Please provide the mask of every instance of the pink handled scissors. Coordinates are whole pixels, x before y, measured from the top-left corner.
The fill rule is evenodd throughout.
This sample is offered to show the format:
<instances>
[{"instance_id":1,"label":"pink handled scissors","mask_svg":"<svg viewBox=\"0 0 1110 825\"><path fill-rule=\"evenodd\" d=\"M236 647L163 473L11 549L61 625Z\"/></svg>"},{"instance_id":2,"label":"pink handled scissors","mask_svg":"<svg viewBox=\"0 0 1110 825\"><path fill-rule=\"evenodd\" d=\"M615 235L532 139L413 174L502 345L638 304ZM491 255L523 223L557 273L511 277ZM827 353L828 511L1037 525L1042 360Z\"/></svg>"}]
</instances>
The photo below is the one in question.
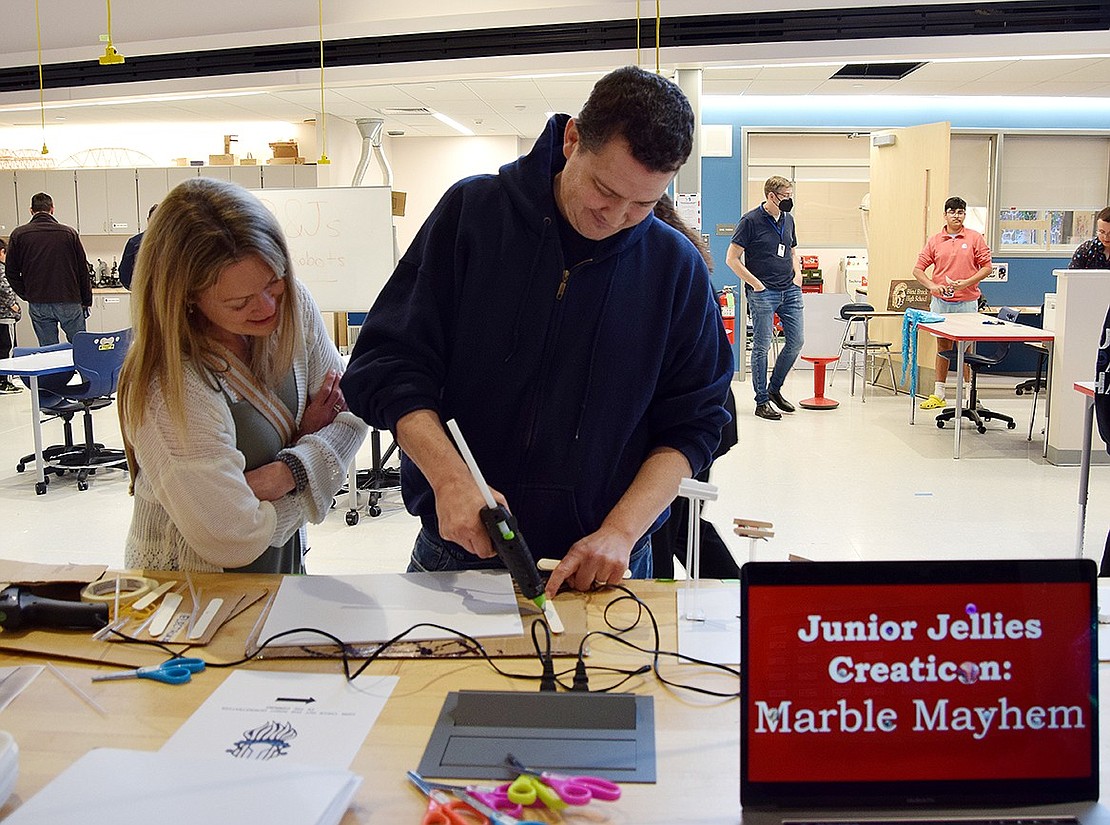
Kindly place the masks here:
<instances>
[{"instance_id":1,"label":"pink handled scissors","mask_svg":"<svg viewBox=\"0 0 1110 825\"><path fill-rule=\"evenodd\" d=\"M505 762L512 768L522 773L539 778L556 792L563 801L570 805L579 806L585 805L594 799L605 801L615 801L621 797L621 788L615 783L595 776L573 776L556 774L527 767L512 755L508 754Z\"/></svg>"}]
</instances>

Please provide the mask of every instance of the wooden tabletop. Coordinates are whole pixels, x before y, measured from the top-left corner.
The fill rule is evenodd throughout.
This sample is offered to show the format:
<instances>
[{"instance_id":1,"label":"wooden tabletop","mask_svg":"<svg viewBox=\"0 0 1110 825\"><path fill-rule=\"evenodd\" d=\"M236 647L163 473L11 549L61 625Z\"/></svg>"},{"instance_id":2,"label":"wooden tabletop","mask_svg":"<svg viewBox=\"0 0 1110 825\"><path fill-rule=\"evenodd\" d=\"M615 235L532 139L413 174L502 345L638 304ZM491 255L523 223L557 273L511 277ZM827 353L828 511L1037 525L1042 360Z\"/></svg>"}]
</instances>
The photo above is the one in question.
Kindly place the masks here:
<instances>
[{"instance_id":1,"label":"wooden tabletop","mask_svg":"<svg viewBox=\"0 0 1110 825\"><path fill-rule=\"evenodd\" d=\"M116 668L102 663L105 658L145 663L165 658L147 651L119 652L129 646L98 643L90 659L89 632L39 632L38 639L49 654L36 654L26 635L0 633L0 667L51 661L107 711L104 716L93 710L48 670L44 672L0 714L0 728L12 733L20 749L19 775L14 794L0 811L0 820L90 749L98 746L156 751L231 672L211 667L183 686L170 686L147 680L90 683L92 674ZM739 821L739 702L735 699L716 699L664 688L651 673L631 680L623 690L654 697L658 783L624 785L620 802L592 805L581 813L595 823L735 823ZM342 824L419 822L426 803L405 779L405 771L417 767L447 693L464 689L533 691L537 684L501 678L484 661L448 659L379 660L368 668L368 674L399 676L398 684L349 769L364 779ZM210 645L190 652L212 662L238 659L263 607L264 599L227 623ZM664 650L677 648L675 585L661 582L636 582L631 585L656 614ZM725 692L738 690L738 681L696 666L677 666L671 658L661 664L668 678ZM650 656L593 636L588 663L630 668L650 663ZM255 670L342 673L339 660L263 659L240 666ZM603 610L620 592L609 590L588 594L561 594L556 603L584 602L590 629L606 629ZM647 617L626 637L648 648L654 642ZM276 588L279 576L242 575L244 586ZM505 669L539 673L539 665L530 659L502 659ZM637 609L629 602L609 610L610 621L633 621ZM591 676L591 688L607 684L605 675ZM202 588L206 575L194 574L194 580Z\"/></svg>"}]
</instances>

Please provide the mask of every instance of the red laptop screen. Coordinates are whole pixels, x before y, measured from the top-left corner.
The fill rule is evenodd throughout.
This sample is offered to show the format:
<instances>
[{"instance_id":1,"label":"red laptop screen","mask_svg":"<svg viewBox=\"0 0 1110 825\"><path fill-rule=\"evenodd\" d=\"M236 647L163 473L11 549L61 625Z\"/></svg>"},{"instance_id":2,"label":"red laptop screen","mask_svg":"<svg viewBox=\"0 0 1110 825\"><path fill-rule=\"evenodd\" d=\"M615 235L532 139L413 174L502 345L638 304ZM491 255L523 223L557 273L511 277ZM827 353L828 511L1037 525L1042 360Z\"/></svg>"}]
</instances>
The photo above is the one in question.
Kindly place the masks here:
<instances>
[{"instance_id":1,"label":"red laptop screen","mask_svg":"<svg viewBox=\"0 0 1110 825\"><path fill-rule=\"evenodd\" d=\"M1086 582L952 583L934 581L917 583L750 584L747 590L745 723L747 781L759 783L960 781L1041 779L1087 777L1091 771L1093 738L1091 588Z\"/></svg>"}]
</instances>

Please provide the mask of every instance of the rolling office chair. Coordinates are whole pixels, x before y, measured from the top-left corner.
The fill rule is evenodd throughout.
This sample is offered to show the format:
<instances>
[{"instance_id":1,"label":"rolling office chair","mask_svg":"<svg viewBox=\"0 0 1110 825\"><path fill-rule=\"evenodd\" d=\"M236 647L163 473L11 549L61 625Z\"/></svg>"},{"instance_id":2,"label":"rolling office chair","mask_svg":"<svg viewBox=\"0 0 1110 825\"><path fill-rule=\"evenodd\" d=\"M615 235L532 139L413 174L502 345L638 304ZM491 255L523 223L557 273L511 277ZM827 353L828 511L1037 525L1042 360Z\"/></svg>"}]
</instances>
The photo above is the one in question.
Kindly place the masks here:
<instances>
[{"instance_id":1,"label":"rolling office chair","mask_svg":"<svg viewBox=\"0 0 1110 825\"><path fill-rule=\"evenodd\" d=\"M869 317L853 314L860 312L873 312L875 307L866 303L848 303L840 308L840 318L846 321L845 329L840 346L839 356L846 351L851 354L850 368L851 376L850 395L854 395L856 357L857 353L862 353L865 379L868 372L868 364L872 364L872 385L882 373L881 366L878 374L874 373L874 358L884 357L891 376L891 388L897 393L897 382L894 371L891 352L892 342L867 340L866 346L863 341L854 341L853 333L868 325ZM829 382L831 386L835 377L835 368Z\"/></svg>"},{"instance_id":2,"label":"rolling office chair","mask_svg":"<svg viewBox=\"0 0 1110 825\"><path fill-rule=\"evenodd\" d=\"M66 444L53 446L44 451L44 459L48 466L46 472L62 476L68 471L76 472L78 490L88 490L88 477L104 467L127 470L124 450L105 447L94 440L92 412L110 405L113 401L123 360L131 341L131 329L112 332L78 332L73 343L74 374L79 380L72 383L52 381L48 390L43 390L40 381L40 404L44 411L63 420ZM83 414L85 439L83 444L74 444L72 436L72 419L78 412ZM17 471L34 459L34 455L21 459Z\"/></svg>"},{"instance_id":3,"label":"rolling office chair","mask_svg":"<svg viewBox=\"0 0 1110 825\"><path fill-rule=\"evenodd\" d=\"M977 376L981 370L999 364L1009 351L1010 342L1006 341L982 342L975 352L965 353L964 362L969 365L971 372L970 396L968 405L961 410L962 416L972 421L980 433L986 433L985 421L997 419L1006 423L1008 429L1014 429L1016 424L1013 418L1007 415L991 411L979 405L977 397ZM1017 310L1007 307L1001 307L996 315L1002 321L1016 322L1019 314ZM952 421L955 416L955 409L947 409L936 416L937 427L943 429L945 421ZM954 350L949 350L939 354L953 364L956 360Z\"/></svg>"}]
</instances>

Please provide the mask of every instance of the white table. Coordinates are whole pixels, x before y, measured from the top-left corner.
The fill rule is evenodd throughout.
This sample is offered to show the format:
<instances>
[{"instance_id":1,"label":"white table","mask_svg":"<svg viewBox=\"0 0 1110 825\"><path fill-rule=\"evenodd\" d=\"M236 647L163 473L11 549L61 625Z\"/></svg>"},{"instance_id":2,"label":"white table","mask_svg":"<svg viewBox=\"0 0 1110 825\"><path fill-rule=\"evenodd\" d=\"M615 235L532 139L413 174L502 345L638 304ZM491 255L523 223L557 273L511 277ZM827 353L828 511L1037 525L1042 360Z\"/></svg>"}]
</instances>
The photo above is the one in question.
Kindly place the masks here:
<instances>
[{"instance_id":1,"label":"white table","mask_svg":"<svg viewBox=\"0 0 1110 825\"><path fill-rule=\"evenodd\" d=\"M0 375L21 376L29 378L36 465L36 479L35 488L36 494L41 495L46 493L48 485L46 478L42 449L41 414L39 399L38 380L40 376L67 372L73 369L73 353L71 348L0 359Z\"/></svg>"},{"instance_id":2,"label":"white table","mask_svg":"<svg viewBox=\"0 0 1110 825\"><path fill-rule=\"evenodd\" d=\"M919 323L917 329L926 331L935 336L953 341L956 349L956 388L954 426L954 459L959 459L962 424L962 401L964 380L963 376L965 355L970 345L975 342L990 341L1026 342L1031 341L1044 342L1051 350L1054 332L1023 324L1001 321L996 317L973 313L951 313L944 315L944 321L932 323ZM911 393L911 424L913 424L917 405L915 393ZM1051 351L1048 360L1051 371Z\"/></svg>"}]
</instances>

